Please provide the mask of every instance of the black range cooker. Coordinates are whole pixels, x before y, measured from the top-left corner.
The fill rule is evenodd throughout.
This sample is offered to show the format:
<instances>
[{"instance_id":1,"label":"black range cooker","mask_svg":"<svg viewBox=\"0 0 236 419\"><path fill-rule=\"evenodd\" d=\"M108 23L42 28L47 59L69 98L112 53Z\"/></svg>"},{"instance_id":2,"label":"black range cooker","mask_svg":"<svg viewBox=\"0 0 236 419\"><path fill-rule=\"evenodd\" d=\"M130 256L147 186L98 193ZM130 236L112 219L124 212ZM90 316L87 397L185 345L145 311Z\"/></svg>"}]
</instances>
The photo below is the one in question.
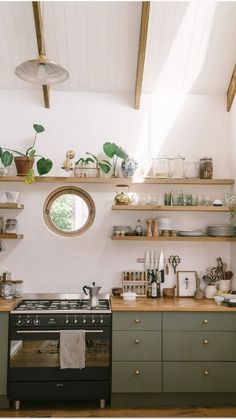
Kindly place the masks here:
<instances>
[{"instance_id":1,"label":"black range cooker","mask_svg":"<svg viewBox=\"0 0 236 419\"><path fill-rule=\"evenodd\" d=\"M29 296L10 312L9 347L8 393L9 399L14 401L16 409L20 409L20 401L27 400L71 400L76 401L83 400L100 400L100 407L105 407L105 402L110 400L111 386L111 311L109 295L101 295L98 306L91 308L88 299L83 299L84 295L75 295L43 294ZM65 330L77 330L79 329L85 330L86 352L85 357L85 368L81 369L73 368L60 369L60 331Z\"/></svg>"}]
</instances>

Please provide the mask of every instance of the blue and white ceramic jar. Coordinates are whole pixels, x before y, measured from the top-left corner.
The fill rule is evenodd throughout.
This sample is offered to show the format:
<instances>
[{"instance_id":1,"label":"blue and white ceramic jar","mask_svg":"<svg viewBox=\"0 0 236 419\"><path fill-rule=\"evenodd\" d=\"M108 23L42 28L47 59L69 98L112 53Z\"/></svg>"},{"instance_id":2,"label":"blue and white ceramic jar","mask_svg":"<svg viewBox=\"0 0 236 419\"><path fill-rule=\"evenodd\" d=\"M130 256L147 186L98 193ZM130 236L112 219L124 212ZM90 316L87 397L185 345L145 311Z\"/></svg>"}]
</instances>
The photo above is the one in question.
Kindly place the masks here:
<instances>
[{"instance_id":1,"label":"blue and white ceramic jar","mask_svg":"<svg viewBox=\"0 0 236 419\"><path fill-rule=\"evenodd\" d=\"M123 175L126 177L130 177L134 176L136 169L137 171L138 165L138 163L133 159L129 158L127 159L122 161L121 166Z\"/></svg>"}]
</instances>

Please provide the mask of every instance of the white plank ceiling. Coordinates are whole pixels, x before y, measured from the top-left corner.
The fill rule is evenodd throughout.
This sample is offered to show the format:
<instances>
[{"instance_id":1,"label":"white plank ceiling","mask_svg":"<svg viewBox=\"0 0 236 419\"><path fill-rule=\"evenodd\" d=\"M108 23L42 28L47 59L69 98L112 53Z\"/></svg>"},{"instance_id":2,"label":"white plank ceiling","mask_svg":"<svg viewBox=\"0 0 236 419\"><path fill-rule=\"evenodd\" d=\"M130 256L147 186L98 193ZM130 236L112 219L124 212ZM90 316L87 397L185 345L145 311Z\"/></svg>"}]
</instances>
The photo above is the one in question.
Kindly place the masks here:
<instances>
[{"instance_id":1,"label":"white plank ceiling","mask_svg":"<svg viewBox=\"0 0 236 419\"><path fill-rule=\"evenodd\" d=\"M236 1L223 2L205 1L174 2L156 1L151 3L146 61L144 73L143 92L188 92L196 94L211 94L226 93L236 59ZM106 2L83 2L79 1L63 2L52 1L42 3L42 7L46 52L49 59L59 63L69 71L70 77L68 81L52 88L60 90L116 93L117 92L134 93L138 50L140 23L142 3L138 1ZM1 58L0 75L0 89L39 89L35 86L17 79L14 73L14 68L23 61L37 57L37 48L32 8L31 2L0 2L0 54Z\"/></svg>"}]
</instances>

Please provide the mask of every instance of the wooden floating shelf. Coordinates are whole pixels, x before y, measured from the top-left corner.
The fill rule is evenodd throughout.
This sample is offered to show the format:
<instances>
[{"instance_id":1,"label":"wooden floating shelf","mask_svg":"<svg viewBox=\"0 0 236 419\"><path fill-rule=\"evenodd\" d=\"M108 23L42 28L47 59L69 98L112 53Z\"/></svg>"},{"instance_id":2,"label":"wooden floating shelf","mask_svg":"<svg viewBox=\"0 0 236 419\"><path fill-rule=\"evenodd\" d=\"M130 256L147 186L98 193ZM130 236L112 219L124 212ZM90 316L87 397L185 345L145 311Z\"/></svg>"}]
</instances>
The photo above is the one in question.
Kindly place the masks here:
<instances>
[{"instance_id":1,"label":"wooden floating shelf","mask_svg":"<svg viewBox=\"0 0 236 419\"><path fill-rule=\"evenodd\" d=\"M23 237L23 234L8 234L2 233L4 234L0 234L0 240L3 239L23 239L24 235Z\"/></svg>"},{"instance_id":2,"label":"wooden floating shelf","mask_svg":"<svg viewBox=\"0 0 236 419\"><path fill-rule=\"evenodd\" d=\"M23 204L15 203L0 203L0 209L23 209L24 207L24 205Z\"/></svg>"},{"instance_id":3,"label":"wooden floating shelf","mask_svg":"<svg viewBox=\"0 0 236 419\"><path fill-rule=\"evenodd\" d=\"M206 242L234 242L236 241L236 237L221 237L199 236L196 237L192 236L187 236L165 237L161 236L157 237L137 236L112 236L112 240L119 241L192 241L201 242L205 241Z\"/></svg>"},{"instance_id":4,"label":"wooden floating shelf","mask_svg":"<svg viewBox=\"0 0 236 419\"><path fill-rule=\"evenodd\" d=\"M208 212L228 212L230 211L228 207L224 206L168 206L148 205L149 204L143 205L121 205L117 204L112 206L112 210L123 210L134 211L138 210L145 211L187 211Z\"/></svg>"},{"instance_id":5,"label":"wooden floating shelf","mask_svg":"<svg viewBox=\"0 0 236 419\"><path fill-rule=\"evenodd\" d=\"M133 178L124 178L102 177L94 177L96 178L89 177L77 178L73 177L53 176L35 176L35 183L55 183L59 182L64 183L85 183L106 184L110 184L114 185L119 184L129 185L134 184L166 184L199 185L232 185L235 183L234 179L175 179L143 178L139 179ZM0 176L0 182L25 182L26 177L22 176Z\"/></svg>"}]
</instances>

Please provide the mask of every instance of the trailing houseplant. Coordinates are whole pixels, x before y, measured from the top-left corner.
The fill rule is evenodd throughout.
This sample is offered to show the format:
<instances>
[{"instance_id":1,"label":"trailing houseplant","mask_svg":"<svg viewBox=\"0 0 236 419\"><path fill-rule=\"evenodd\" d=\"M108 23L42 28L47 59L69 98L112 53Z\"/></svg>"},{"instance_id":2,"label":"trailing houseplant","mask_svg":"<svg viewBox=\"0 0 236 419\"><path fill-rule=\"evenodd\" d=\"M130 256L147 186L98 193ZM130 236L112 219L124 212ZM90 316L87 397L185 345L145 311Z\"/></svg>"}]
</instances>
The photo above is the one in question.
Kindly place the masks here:
<instances>
[{"instance_id":1,"label":"trailing houseplant","mask_svg":"<svg viewBox=\"0 0 236 419\"><path fill-rule=\"evenodd\" d=\"M26 183L30 184L34 182L34 175L35 175L33 167L35 158L40 157L36 163L38 173L40 176L48 173L51 169L53 164L51 160L40 155L36 153L35 145L38 134L46 130L42 125L34 124L33 126L35 133L32 145L27 149L25 153L20 152L20 151L4 147L0 147L0 159L2 163L5 168L10 167L14 159L18 175L22 175L26 176Z\"/></svg>"},{"instance_id":2,"label":"trailing houseplant","mask_svg":"<svg viewBox=\"0 0 236 419\"><path fill-rule=\"evenodd\" d=\"M123 160L125 160L129 157L125 150L123 150L123 148L114 143L108 142L107 142L103 144L103 150L107 157L114 159L113 160L113 171L112 176L114 177L118 176L116 175L117 163L117 159L119 158Z\"/></svg>"},{"instance_id":3,"label":"trailing houseplant","mask_svg":"<svg viewBox=\"0 0 236 419\"><path fill-rule=\"evenodd\" d=\"M83 168L89 167L91 163L98 172L100 168L104 173L108 174L111 168L111 163L107 160L103 160L105 159L100 160L94 155L88 152L86 152L86 155L89 157L81 157L75 162L75 166Z\"/></svg>"}]
</instances>

